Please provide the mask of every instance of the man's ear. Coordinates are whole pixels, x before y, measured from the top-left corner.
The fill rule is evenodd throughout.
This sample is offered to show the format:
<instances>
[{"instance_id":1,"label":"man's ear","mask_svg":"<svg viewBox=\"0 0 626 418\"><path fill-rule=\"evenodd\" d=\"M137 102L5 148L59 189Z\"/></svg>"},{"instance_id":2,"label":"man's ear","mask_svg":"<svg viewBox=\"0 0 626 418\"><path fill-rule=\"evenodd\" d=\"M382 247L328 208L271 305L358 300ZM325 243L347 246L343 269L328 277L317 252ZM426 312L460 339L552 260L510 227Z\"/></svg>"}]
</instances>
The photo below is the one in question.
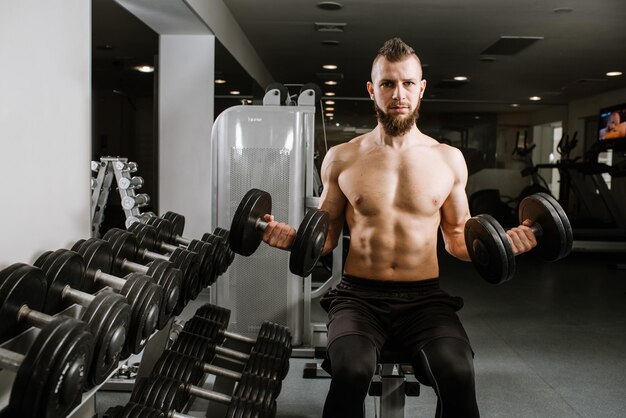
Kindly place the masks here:
<instances>
[{"instance_id":1,"label":"man's ear","mask_svg":"<svg viewBox=\"0 0 626 418\"><path fill-rule=\"evenodd\" d=\"M371 99L374 100L374 94L373 83L370 81L368 81L366 85L366 87Z\"/></svg>"},{"instance_id":2,"label":"man's ear","mask_svg":"<svg viewBox=\"0 0 626 418\"><path fill-rule=\"evenodd\" d=\"M422 99L425 91L427 82L425 81L427 80L423 79L420 82L420 99Z\"/></svg>"}]
</instances>

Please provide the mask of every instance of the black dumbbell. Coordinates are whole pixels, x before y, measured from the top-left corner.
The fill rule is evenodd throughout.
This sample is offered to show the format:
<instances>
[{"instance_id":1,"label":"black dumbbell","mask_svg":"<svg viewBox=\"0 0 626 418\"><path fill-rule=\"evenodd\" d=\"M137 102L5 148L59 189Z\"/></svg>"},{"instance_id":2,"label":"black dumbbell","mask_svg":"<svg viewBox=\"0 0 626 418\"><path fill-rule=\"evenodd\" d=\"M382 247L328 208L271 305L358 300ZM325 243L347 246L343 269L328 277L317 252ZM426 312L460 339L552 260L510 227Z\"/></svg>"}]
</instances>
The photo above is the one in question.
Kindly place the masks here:
<instances>
[{"instance_id":1,"label":"black dumbbell","mask_svg":"<svg viewBox=\"0 0 626 418\"><path fill-rule=\"evenodd\" d=\"M95 295L83 292L86 267L82 257L78 253L68 250L63 249L52 252L47 252L41 255L35 262L35 266L39 267L45 274L48 282L48 289L43 312L50 314L55 314L75 303L86 308L81 320L88 324L95 341L94 353L87 382L89 388L104 382L107 378L118 366L121 353L130 326L131 316L131 307L123 296L110 292L101 292Z\"/></svg>"},{"instance_id":2,"label":"black dumbbell","mask_svg":"<svg viewBox=\"0 0 626 418\"><path fill-rule=\"evenodd\" d=\"M181 248L173 253L169 256L165 256L139 247L136 237L132 233L116 228L108 230L103 238L111 243L114 255L113 271L121 272L126 271L139 272L146 268L137 262L137 260L161 260L170 261L174 267L180 270L183 274L183 278L178 300L174 310L175 315L179 314L186 305L193 297L198 286L199 274L199 265L196 253Z\"/></svg>"},{"instance_id":3,"label":"black dumbbell","mask_svg":"<svg viewBox=\"0 0 626 418\"><path fill-rule=\"evenodd\" d=\"M467 249L473 264L484 279L490 283L497 284L510 280L515 273L515 258L511 243L506 232L498 222L490 215L482 214L469 219L465 225L464 234ZM518 215L520 223L530 219L533 223L531 228L537 239L537 246L532 250L546 261L555 261L565 257L570 253L573 242L573 234L569 219L560 205L553 197L545 193L537 193L525 198L520 202Z\"/></svg>"},{"instance_id":4,"label":"black dumbbell","mask_svg":"<svg viewBox=\"0 0 626 418\"><path fill-rule=\"evenodd\" d=\"M0 347L0 369L16 372L11 389L9 403L2 416L26 418L38 418L43 417L56 418L66 417L80 402L83 388L87 378L87 373L94 343L92 334L86 330L84 326L76 320L64 317L53 317L50 322L43 326L25 354ZM8 311L19 306L21 293L27 289L6 289L2 286L3 301L10 304L2 305L3 323L14 321ZM41 290L36 284L42 282L34 279L34 288Z\"/></svg>"},{"instance_id":5,"label":"black dumbbell","mask_svg":"<svg viewBox=\"0 0 626 418\"><path fill-rule=\"evenodd\" d=\"M238 206L233 217L229 237L230 247L235 253L248 256L256 251L263 239L263 232L268 225L263 218L265 214L271 214L272 204L271 196L267 192L257 189L251 189L246 194ZM297 231L295 239L290 249L289 269L292 273L304 277L310 275L321 255L328 231L328 212L312 209L307 212Z\"/></svg>"},{"instance_id":6,"label":"black dumbbell","mask_svg":"<svg viewBox=\"0 0 626 418\"><path fill-rule=\"evenodd\" d=\"M284 380L289 368L288 358L286 362L281 354L281 349L277 348L276 344L267 341L260 347L262 351L243 352L232 348L227 348L220 345L210 338L183 330L178 335L177 339L171 347L172 351L183 353L201 360L207 363L211 363L217 358L227 361L231 365L233 370L238 371L245 370L263 377L275 380Z\"/></svg>"},{"instance_id":7,"label":"black dumbbell","mask_svg":"<svg viewBox=\"0 0 626 418\"><path fill-rule=\"evenodd\" d=\"M205 337L219 348L221 348L225 338L244 343L250 347L241 353L247 356L253 353L265 355L274 358L278 360L278 371L282 379L287 375L289 368L289 360L291 353L291 336L286 332L282 326L268 322L263 322L256 339L251 339L247 337L225 331L224 325L218 321L210 320L196 316L185 323L184 331L200 336ZM245 363L249 362L249 359L243 362ZM241 361L241 357L236 359Z\"/></svg>"},{"instance_id":8,"label":"black dumbbell","mask_svg":"<svg viewBox=\"0 0 626 418\"><path fill-rule=\"evenodd\" d=\"M280 380L268 378L264 375L258 375L246 369L240 372L217 366L186 354L170 350L165 350L156 363L152 371L151 375L156 376L162 376L183 382L187 382L198 385L205 373L228 378L243 384L248 381L254 380L257 386L265 392L269 392L274 399L279 395L281 388Z\"/></svg>"},{"instance_id":9,"label":"black dumbbell","mask_svg":"<svg viewBox=\"0 0 626 418\"><path fill-rule=\"evenodd\" d=\"M178 411L185 405L192 396L198 397L207 400L229 405L226 417L274 417L276 410L276 402L269 393L261 389L255 378L238 385L233 395L227 395L175 380L159 376L151 376L151 377L139 379L134 388L130 401L149 406L167 413L171 411ZM248 400L254 397L259 401Z\"/></svg>"},{"instance_id":10,"label":"black dumbbell","mask_svg":"<svg viewBox=\"0 0 626 418\"><path fill-rule=\"evenodd\" d=\"M185 223L185 219L183 215L174 212L168 211L160 217L156 218L147 219L145 223L159 225L159 220L167 220L171 226L171 231L169 234L169 242L180 245L185 245L192 240L183 236ZM213 238L216 237L222 238L222 240L216 242L219 253L218 264L220 268L218 275L223 273L228 268L234 259L234 253L230 250L227 239L223 239L223 232L229 232L221 228L217 228L213 233L207 233L203 234L202 241L213 243Z\"/></svg>"},{"instance_id":11,"label":"black dumbbell","mask_svg":"<svg viewBox=\"0 0 626 418\"><path fill-rule=\"evenodd\" d=\"M170 262L162 260L156 260L145 265L133 264L133 272L142 274L152 279L152 282L160 286L163 289L157 328L162 329L170 318L177 313L176 309L180 296L182 284L183 276L181 271L173 266ZM113 261L110 267L112 269L108 273L118 276L125 273L115 267L120 250L112 246L110 242L93 238L86 240L80 240L74 245L88 248L93 245L95 249L101 244L94 244L100 241L106 242L107 246L111 247Z\"/></svg>"},{"instance_id":12,"label":"black dumbbell","mask_svg":"<svg viewBox=\"0 0 626 418\"><path fill-rule=\"evenodd\" d=\"M175 252L181 248L191 251L197 254L197 259L199 263L199 276L198 285L195 290L194 294L190 295L192 299L196 298L198 293L211 282L211 277L213 273L213 261L211 258L211 246L207 243L197 240L193 240L185 247L174 246L165 242L163 231L166 231L167 227L158 229L157 226L136 222L128 226L128 232L134 233L139 248L152 252L163 253L167 257L171 257ZM166 225L167 221L159 219Z\"/></svg>"},{"instance_id":13,"label":"black dumbbell","mask_svg":"<svg viewBox=\"0 0 626 418\"><path fill-rule=\"evenodd\" d=\"M292 350L292 339L290 331L287 327L268 321L263 321L255 339L239 334L228 331L227 328L230 317L230 310L208 303L198 308L193 319L184 325L187 330L193 321L197 321L201 318L214 322L211 324L202 325L207 337L214 339L221 344L226 339L237 341L251 346L251 351L262 352L260 343L266 340L276 345L276 349L286 361L290 357Z\"/></svg>"},{"instance_id":14,"label":"black dumbbell","mask_svg":"<svg viewBox=\"0 0 626 418\"><path fill-rule=\"evenodd\" d=\"M151 217L146 219L145 223L156 228L159 235L159 240L170 244L167 248L173 250L177 245L187 246L196 241L182 236L182 231L184 227L184 217L174 212L167 212L161 217ZM219 240L215 234L205 233L200 241L204 242L210 245L209 256L205 258L208 265L204 265L203 269L208 280L204 286L208 286L214 283L218 276L224 272L233 261L232 257L225 256L228 249L223 240Z\"/></svg>"},{"instance_id":15,"label":"black dumbbell","mask_svg":"<svg viewBox=\"0 0 626 418\"><path fill-rule=\"evenodd\" d=\"M104 413L104 418L129 418L133 417L150 418L194 418L193 416L179 413L174 411L171 411L166 414L161 411L148 406L132 402L130 402L125 405L118 405L110 408Z\"/></svg>"},{"instance_id":16,"label":"black dumbbell","mask_svg":"<svg viewBox=\"0 0 626 418\"><path fill-rule=\"evenodd\" d=\"M99 239L89 239L77 242L71 249L83 257L86 266L85 285L89 292L93 293L107 286L117 291L126 298L131 308L131 320L127 336L122 353L122 358L141 352L153 332L157 330L163 295L163 288L153 283L150 277L139 273L133 273L120 277L109 274L113 261L112 246L106 241Z\"/></svg>"}]
</instances>

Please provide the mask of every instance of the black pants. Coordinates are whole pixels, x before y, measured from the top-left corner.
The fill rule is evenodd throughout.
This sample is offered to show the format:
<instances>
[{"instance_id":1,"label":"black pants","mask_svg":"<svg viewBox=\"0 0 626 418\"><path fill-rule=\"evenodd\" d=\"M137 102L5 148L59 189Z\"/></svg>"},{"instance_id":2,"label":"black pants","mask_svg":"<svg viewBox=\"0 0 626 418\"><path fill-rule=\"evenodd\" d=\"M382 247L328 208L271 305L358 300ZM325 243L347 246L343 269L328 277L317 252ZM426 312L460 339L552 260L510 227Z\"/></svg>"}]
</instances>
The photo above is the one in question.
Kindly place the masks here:
<instances>
[{"instance_id":1,"label":"black pants","mask_svg":"<svg viewBox=\"0 0 626 418\"><path fill-rule=\"evenodd\" d=\"M390 342L411 357L416 376L421 383L433 387L438 397L437 418L461 417L470 418L479 416L475 398L473 356L468 337L456 313L464 305L461 298L451 296L440 288L438 279L403 282L380 281L349 276L344 276L343 280L321 300L322 307L329 313L327 358L322 365L333 377L324 410L324 417L346 418L363 416L363 403L376 365L378 353Z\"/></svg>"},{"instance_id":2,"label":"black pants","mask_svg":"<svg viewBox=\"0 0 626 418\"><path fill-rule=\"evenodd\" d=\"M433 387L438 398L436 418L468 418L479 417L475 394L473 359L473 354L469 344L457 338L443 337L427 342L412 358L412 364L417 379L423 384ZM336 339L330 347L327 354L332 365L332 379L324 407L323 418L355 418L364 416L364 401L377 363L377 349L369 338L359 335L347 335Z\"/></svg>"}]
</instances>

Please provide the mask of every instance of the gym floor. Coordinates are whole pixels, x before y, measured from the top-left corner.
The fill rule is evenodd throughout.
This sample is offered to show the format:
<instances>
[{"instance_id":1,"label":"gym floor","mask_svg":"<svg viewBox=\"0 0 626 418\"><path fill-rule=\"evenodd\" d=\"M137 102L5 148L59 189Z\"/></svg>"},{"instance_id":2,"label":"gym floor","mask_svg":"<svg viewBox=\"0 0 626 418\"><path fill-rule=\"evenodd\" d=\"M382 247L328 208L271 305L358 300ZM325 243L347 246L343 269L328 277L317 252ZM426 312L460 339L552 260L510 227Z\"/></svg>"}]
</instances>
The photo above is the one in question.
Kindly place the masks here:
<instances>
[{"instance_id":1,"label":"gym floor","mask_svg":"<svg viewBox=\"0 0 626 418\"><path fill-rule=\"evenodd\" d=\"M465 306L459 313L469 335L474 349L478 405L483 417L515 417L568 418L573 417L606 418L626 417L626 271L613 268L617 262L624 262L622 254L575 253L557 263L543 263L531 255L517 257L517 272L512 281L496 286L483 282L469 263L463 263L444 254L440 258L442 287L450 293L464 298ZM329 379L302 379L303 364L314 360L292 358L289 371L278 400L278 417L299 418L320 416L329 383ZM407 398L406 417L434 417L436 398L431 388L422 386L420 396ZM99 416L110 406L127 401L129 394L98 392L97 405ZM366 397L366 417L374 417L375 398ZM201 404L195 403L193 410L202 410Z\"/></svg>"}]
</instances>

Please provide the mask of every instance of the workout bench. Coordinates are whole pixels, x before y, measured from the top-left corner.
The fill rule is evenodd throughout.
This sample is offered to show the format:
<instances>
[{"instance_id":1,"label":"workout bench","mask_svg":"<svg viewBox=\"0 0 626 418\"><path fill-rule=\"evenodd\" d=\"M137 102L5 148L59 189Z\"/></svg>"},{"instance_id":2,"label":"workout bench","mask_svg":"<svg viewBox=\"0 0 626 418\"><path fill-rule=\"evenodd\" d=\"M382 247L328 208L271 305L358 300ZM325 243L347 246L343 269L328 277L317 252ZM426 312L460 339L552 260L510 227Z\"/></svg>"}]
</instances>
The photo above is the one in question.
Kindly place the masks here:
<instances>
[{"instance_id":1,"label":"workout bench","mask_svg":"<svg viewBox=\"0 0 626 418\"><path fill-rule=\"evenodd\" d=\"M371 396L381 397L376 407L376 416L382 418L404 418L405 414L405 396L419 396L420 392L420 385L413 373L413 369L407 356L391 348L384 347L377 365L375 374L372 379L368 393ZM304 369L303 374L303 378L330 378L329 374L321 368L319 363L306 363Z\"/></svg>"},{"instance_id":2,"label":"workout bench","mask_svg":"<svg viewBox=\"0 0 626 418\"><path fill-rule=\"evenodd\" d=\"M381 353L376 372L370 385L369 392L369 396L376 396L380 397L380 401L377 406L376 416L382 418L403 418L405 415L405 396L419 396L420 392L420 385L413 373L413 369L407 356L391 348L384 347Z\"/></svg>"}]
</instances>

